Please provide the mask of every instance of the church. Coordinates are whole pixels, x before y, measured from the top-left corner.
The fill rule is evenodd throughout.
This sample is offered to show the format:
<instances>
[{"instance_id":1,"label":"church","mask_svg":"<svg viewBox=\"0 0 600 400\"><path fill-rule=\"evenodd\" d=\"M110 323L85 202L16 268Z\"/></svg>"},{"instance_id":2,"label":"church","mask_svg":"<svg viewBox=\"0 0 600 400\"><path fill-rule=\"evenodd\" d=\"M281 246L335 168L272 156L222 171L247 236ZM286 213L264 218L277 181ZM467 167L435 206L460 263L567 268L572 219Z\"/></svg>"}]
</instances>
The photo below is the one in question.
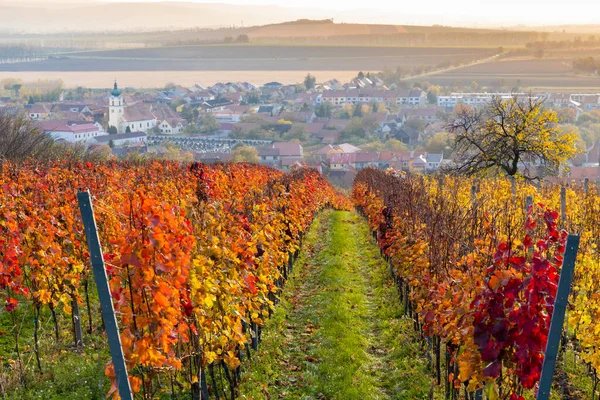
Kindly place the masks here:
<instances>
[{"instance_id":1,"label":"church","mask_svg":"<svg viewBox=\"0 0 600 400\"><path fill-rule=\"evenodd\" d=\"M170 134L179 134L184 132L183 120L178 114L165 104L152 104L138 103L131 105L125 104L122 94L115 81L114 86L109 101L109 111L108 126L117 128L117 133L136 132L155 133ZM154 130L156 126L159 130Z\"/></svg>"}]
</instances>

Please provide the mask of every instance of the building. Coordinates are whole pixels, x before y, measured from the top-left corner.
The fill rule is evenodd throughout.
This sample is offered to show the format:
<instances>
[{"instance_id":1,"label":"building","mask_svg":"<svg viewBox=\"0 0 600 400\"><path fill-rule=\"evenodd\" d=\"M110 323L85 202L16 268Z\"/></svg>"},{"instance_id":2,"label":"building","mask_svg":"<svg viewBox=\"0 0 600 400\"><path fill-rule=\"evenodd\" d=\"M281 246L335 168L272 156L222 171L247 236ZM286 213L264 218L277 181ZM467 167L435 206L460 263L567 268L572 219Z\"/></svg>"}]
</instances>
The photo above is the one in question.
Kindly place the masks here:
<instances>
[{"instance_id":1,"label":"building","mask_svg":"<svg viewBox=\"0 0 600 400\"><path fill-rule=\"evenodd\" d=\"M474 108L484 106L490 102L494 98L499 98L503 100L508 100L514 98L515 96L521 98L527 98L531 95L523 93L510 93L506 92L502 93L498 92L494 93L489 93L486 92L482 93L453 93L448 96L438 96L438 101L437 105L449 109L453 109L458 104L463 104L468 105ZM533 100L539 99L539 96L532 96Z\"/></svg>"},{"instance_id":2,"label":"building","mask_svg":"<svg viewBox=\"0 0 600 400\"><path fill-rule=\"evenodd\" d=\"M292 142L277 142L272 144L274 148L279 150L279 154L282 159L286 158L301 159L303 158L303 148L300 143Z\"/></svg>"},{"instance_id":3,"label":"building","mask_svg":"<svg viewBox=\"0 0 600 400\"><path fill-rule=\"evenodd\" d=\"M46 104L38 103L40 104L34 104L29 107L28 112L29 117L33 120L39 120L48 118L48 117L50 113L50 107Z\"/></svg>"},{"instance_id":4,"label":"building","mask_svg":"<svg viewBox=\"0 0 600 400\"><path fill-rule=\"evenodd\" d=\"M85 123L73 123L57 120L49 120L47 121L42 121L38 123L39 128L46 134L50 135L55 140L63 140L70 143L81 142L92 143L96 138L107 135L107 132L103 131L100 125L96 123L87 122Z\"/></svg>"},{"instance_id":5,"label":"building","mask_svg":"<svg viewBox=\"0 0 600 400\"><path fill-rule=\"evenodd\" d=\"M433 171L439 169L444 159L443 154L431 153L426 156L427 165L426 169L430 171Z\"/></svg>"},{"instance_id":6,"label":"building","mask_svg":"<svg viewBox=\"0 0 600 400\"><path fill-rule=\"evenodd\" d=\"M425 121L429 123L435 122L438 118L437 117L437 112L438 112L436 108L413 108L409 109L404 109L399 112L398 116L399 120L403 123L413 118L418 119Z\"/></svg>"},{"instance_id":7,"label":"building","mask_svg":"<svg viewBox=\"0 0 600 400\"><path fill-rule=\"evenodd\" d=\"M140 103L129 105L126 104L116 82L115 83L109 101L109 117L108 126L117 128L117 133L140 132L149 132L156 127L164 134L178 134L184 131L183 119L174 111L166 105L161 103L153 104Z\"/></svg>"},{"instance_id":8,"label":"building","mask_svg":"<svg viewBox=\"0 0 600 400\"><path fill-rule=\"evenodd\" d=\"M222 123L238 123L240 122L242 117L243 117L243 113L242 112L234 111L230 109L225 109L225 110L214 113L215 118L217 122Z\"/></svg>"},{"instance_id":9,"label":"building","mask_svg":"<svg viewBox=\"0 0 600 400\"><path fill-rule=\"evenodd\" d=\"M258 148L258 154L261 164L265 164L274 167L280 167L281 163L279 149L274 148L270 147L264 147L262 148Z\"/></svg>"},{"instance_id":10,"label":"building","mask_svg":"<svg viewBox=\"0 0 600 400\"><path fill-rule=\"evenodd\" d=\"M143 131L147 132L151 130L156 126L158 122L156 118L150 111L146 105L126 107L122 94L115 82L109 101L109 118L108 127L115 127L118 134L126 133L128 129L131 132Z\"/></svg>"},{"instance_id":11,"label":"building","mask_svg":"<svg viewBox=\"0 0 600 400\"><path fill-rule=\"evenodd\" d=\"M131 132L127 133L117 134L101 136L94 138L95 143L100 144L112 145L114 147L124 147L138 145L144 145L147 141L147 134L144 132Z\"/></svg>"}]
</instances>

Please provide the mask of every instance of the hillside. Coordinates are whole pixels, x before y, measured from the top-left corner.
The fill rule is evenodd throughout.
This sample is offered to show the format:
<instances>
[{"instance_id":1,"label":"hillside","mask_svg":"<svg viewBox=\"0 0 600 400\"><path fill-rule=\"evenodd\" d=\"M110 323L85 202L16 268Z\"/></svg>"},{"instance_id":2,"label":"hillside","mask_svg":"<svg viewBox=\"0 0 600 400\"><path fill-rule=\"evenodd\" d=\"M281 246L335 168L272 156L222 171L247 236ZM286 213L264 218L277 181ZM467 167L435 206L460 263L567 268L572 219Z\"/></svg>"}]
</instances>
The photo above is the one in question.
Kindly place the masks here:
<instances>
[{"instance_id":1,"label":"hillside","mask_svg":"<svg viewBox=\"0 0 600 400\"><path fill-rule=\"evenodd\" d=\"M122 4L102 5L89 8L70 8L60 11L61 16L74 20L85 19L86 25L77 24L69 25L70 29L78 29L79 33L20 33L2 34L2 28L20 23L17 8L6 8L0 16L0 43L22 43L47 47L68 47L89 49L147 47L200 44L218 44L229 41L234 41L241 35L247 36L251 43L266 44L328 45L393 46L403 47L412 46L460 47L523 46L527 43L541 40L545 37L543 32L461 28L437 25L429 26L335 23L330 19L313 20L301 19L288 22L240 27L181 29L189 25L191 18L198 27L206 20L215 22L221 14L226 14L230 6L226 5L199 10L196 6L182 5L169 11L168 23L178 27L174 30L164 29L149 31L139 31L135 21L141 20L152 21L151 15L162 10L159 3L149 5L139 13L121 9ZM58 10L49 10L43 18L51 20L37 25L51 31L54 23L58 24ZM101 23L110 22L110 28L101 32L91 32ZM37 8L26 18L30 21L36 18ZM563 34L561 39L569 39L573 34ZM131 21L126 15L140 15ZM178 17L178 10L185 13ZM233 14L244 12L236 9ZM85 12L88 16L77 16ZM197 11L200 18L194 18Z\"/></svg>"}]
</instances>

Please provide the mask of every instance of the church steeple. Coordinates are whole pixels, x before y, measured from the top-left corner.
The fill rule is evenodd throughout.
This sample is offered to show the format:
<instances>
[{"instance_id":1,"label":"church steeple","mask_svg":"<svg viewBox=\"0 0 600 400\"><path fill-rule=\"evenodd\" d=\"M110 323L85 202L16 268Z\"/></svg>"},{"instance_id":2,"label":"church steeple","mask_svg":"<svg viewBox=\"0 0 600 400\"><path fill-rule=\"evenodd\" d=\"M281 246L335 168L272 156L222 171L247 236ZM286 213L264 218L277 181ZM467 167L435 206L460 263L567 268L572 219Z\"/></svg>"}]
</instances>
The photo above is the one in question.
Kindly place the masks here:
<instances>
[{"instance_id":1,"label":"church steeple","mask_svg":"<svg viewBox=\"0 0 600 400\"><path fill-rule=\"evenodd\" d=\"M118 88L116 80L115 79L114 87L111 93L113 97L119 97L121 95L121 91Z\"/></svg>"}]
</instances>

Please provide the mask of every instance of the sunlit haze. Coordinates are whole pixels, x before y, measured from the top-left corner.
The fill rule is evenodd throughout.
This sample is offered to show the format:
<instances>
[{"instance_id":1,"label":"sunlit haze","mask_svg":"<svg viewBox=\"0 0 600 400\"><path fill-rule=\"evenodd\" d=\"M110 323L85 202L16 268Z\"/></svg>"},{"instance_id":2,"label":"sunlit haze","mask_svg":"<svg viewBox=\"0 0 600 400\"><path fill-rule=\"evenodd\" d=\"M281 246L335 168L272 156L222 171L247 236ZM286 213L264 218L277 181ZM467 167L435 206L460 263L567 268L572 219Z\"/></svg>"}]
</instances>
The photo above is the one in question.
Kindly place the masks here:
<instances>
[{"instance_id":1,"label":"sunlit haze","mask_svg":"<svg viewBox=\"0 0 600 400\"><path fill-rule=\"evenodd\" d=\"M263 5L304 9L326 10L334 17L338 17L340 22L373 22L406 24L407 23L427 23L470 24L474 25L497 24L512 25L519 24L534 25L557 24L585 24L598 23L597 15L600 10L600 2L593 0L575 0L567 3L557 0L508 0L498 3L476 0L447 1L443 0L413 1L381 1L366 3L360 0L305 0L301 2L285 0L276 1L262 0L209 0L191 1L197 3L223 3L245 5ZM180 2L180 0L156 0L156 2ZM145 0L132 0L138 2L145 2ZM117 0L108 0L114 2L121 2Z\"/></svg>"}]
</instances>

